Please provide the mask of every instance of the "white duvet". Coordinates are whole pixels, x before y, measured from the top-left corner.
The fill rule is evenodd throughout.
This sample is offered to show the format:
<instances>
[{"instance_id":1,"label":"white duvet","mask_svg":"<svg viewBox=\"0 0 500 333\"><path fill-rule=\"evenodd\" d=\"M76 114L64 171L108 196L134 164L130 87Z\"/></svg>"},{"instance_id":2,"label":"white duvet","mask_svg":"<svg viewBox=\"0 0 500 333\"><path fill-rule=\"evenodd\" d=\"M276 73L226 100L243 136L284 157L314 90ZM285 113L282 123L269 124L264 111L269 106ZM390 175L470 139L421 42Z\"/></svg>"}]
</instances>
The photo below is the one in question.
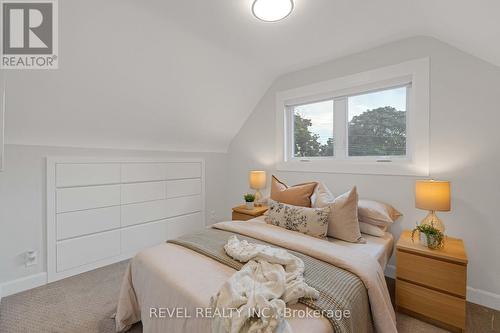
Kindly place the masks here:
<instances>
[{"instance_id":1,"label":"white duvet","mask_svg":"<svg viewBox=\"0 0 500 333\"><path fill-rule=\"evenodd\" d=\"M116 328L119 332L127 330L132 324L142 320L143 330L148 333L183 332L210 333L213 319L201 317L158 318L150 315L152 308L185 308L210 307L210 300L235 273L234 269L198 253L177 245L165 243L143 251L133 258L124 277L116 314ZM377 333L397 333L394 310L392 306L381 266L374 257L355 248L315 238L256 221L242 222L221 222L212 227L259 239L278 247L302 253L354 273L362 280L368 292L373 320ZM285 319L296 333L332 333L332 326L326 318L306 318L302 319L291 317ZM301 303L289 306L293 308L307 309ZM371 323L356 323L363 326Z\"/></svg>"},{"instance_id":2,"label":"white duvet","mask_svg":"<svg viewBox=\"0 0 500 333\"><path fill-rule=\"evenodd\" d=\"M212 332L216 333L223 332L233 333L244 332L254 333L261 332L291 333L292 330L283 316L286 305L295 304L302 297L318 299L319 295L318 291L306 284L303 277L304 269L303 261L285 250L263 245L251 243L233 236L228 241L224 248L227 254L238 261L247 263L224 283L216 296L211 299L211 307L222 313L230 310L232 316L216 316L212 323Z\"/></svg>"}]
</instances>

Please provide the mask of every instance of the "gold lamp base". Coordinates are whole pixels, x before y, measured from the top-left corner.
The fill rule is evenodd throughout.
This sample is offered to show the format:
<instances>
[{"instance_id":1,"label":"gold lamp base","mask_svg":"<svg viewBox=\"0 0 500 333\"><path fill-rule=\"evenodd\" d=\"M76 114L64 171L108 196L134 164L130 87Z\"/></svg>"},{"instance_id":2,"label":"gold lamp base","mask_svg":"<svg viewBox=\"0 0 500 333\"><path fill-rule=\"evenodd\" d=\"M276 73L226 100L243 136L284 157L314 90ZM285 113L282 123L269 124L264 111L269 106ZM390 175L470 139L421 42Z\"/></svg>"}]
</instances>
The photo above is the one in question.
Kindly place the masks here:
<instances>
[{"instance_id":1,"label":"gold lamp base","mask_svg":"<svg viewBox=\"0 0 500 333\"><path fill-rule=\"evenodd\" d=\"M262 200L262 195L260 191L257 189L255 193L255 206L258 207L262 206L262 203L260 203L261 198Z\"/></svg>"},{"instance_id":2,"label":"gold lamp base","mask_svg":"<svg viewBox=\"0 0 500 333\"><path fill-rule=\"evenodd\" d=\"M441 219L439 219L435 213L435 211L429 211L429 214L422 220L420 224L423 225L430 225L437 229L444 234L445 228L444 224Z\"/></svg>"}]
</instances>

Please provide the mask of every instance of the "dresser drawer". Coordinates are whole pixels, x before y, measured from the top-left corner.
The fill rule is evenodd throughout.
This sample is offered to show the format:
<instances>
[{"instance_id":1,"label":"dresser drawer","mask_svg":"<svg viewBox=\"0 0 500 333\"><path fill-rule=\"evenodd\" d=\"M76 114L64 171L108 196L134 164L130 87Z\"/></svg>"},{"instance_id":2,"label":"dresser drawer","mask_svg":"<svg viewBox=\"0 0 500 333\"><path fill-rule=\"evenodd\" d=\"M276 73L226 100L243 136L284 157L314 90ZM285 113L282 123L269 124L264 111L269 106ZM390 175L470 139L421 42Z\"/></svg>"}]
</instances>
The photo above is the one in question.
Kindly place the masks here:
<instances>
[{"instance_id":1,"label":"dresser drawer","mask_svg":"<svg viewBox=\"0 0 500 333\"><path fill-rule=\"evenodd\" d=\"M174 239L186 234L202 230L204 227L203 222L202 213L195 213L192 214L176 217L166 220L167 235L168 239Z\"/></svg>"},{"instance_id":2,"label":"dresser drawer","mask_svg":"<svg viewBox=\"0 0 500 333\"><path fill-rule=\"evenodd\" d=\"M83 163L81 164L57 164L56 169L56 186L59 187L85 186L94 185L115 184L120 182L120 165L111 163Z\"/></svg>"},{"instance_id":3,"label":"dresser drawer","mask_svg":"<svg viewBox=\"0 0 500 333\"><path fill-rule=\"evenodd\" d=\"M464 299L435 291L397 279L396 284L396 300L398 307L417 313L432 319L457 328L465 328L465 312L466 303Z\"/></svg>"},{"instance_id":4,"label":"dresser drawer","mask_svg":"<svg viewBox=\"0 0 500 333\"><path fill-rule=\"evenodd\" d=\"M56 234L58 240L100 232L112 229L120 228L120 206L113 206L115 207L110 207L56 214L56 220L57 230Z\"/></svg>"},{"instance_id":5,"label":"dresser drawer","mask_svg":"<svg viewBox=\"0 0 500 333\"><path fill-rule=\"evenodd\" d=\"M57 271L61 272L84 265L96 262L100 260L120 255L120 230L115 230L87 236L60 241L57 244Z\"/></svg>"},{"instance_id":6,"label":"dresser drawer","mask_svg":"<svg viewBox=\"0 0 500 333\"><path fill-rule=\"evenodd\" d=\"M412 254L397 250L397 274L398 278L414 282L429 287L447 292L458 296L465 297L466 293L466 277L467 269L465 265L461 265L434 259L419 255Z\"/></svg>"},{"instance_id":7,"label":"dresser drawer","mask_svg":"<svg viewBox=\"0 0 500 333\"><path fill-rule=\"evenodd\" d=\"M90 209L106 207L120 205L120 185L106 185L104 186L94 186L82 187L64 188L56 189L56 213L60 213Z\"/></svg>"}]
</instances>

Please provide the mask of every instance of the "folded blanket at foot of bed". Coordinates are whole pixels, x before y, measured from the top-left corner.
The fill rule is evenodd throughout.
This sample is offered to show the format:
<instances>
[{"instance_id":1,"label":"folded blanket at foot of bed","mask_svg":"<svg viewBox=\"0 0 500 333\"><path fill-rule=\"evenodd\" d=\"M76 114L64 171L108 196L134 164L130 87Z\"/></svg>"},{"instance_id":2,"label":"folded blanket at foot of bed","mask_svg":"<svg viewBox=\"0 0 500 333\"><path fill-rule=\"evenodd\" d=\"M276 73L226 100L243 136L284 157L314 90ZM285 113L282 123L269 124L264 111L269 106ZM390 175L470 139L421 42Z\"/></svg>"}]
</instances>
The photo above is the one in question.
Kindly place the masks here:
<instances>
[{"instance_id":1,"label":"folded blanket at foot of bed","mask_svg":"<svg viewBox=\"0 0 500 333\"><path fill-rule=\"evenodd\" d=\"M304 271L304 265L303 261L285 250L265 245L247 242L246 240L240 240L235 236L231 236L224 247L227 254L234 259L246 264L225 282L218 293L211 300L211 307L220 313L229 310L231 315L226 317L216 316L212 322L212 332L245 333L271 332L284 333L293 333L284 317L286 305L295 304L301 298L318 299L319 292L305 283L303 275Z\"/></svg>"}]
</instances>

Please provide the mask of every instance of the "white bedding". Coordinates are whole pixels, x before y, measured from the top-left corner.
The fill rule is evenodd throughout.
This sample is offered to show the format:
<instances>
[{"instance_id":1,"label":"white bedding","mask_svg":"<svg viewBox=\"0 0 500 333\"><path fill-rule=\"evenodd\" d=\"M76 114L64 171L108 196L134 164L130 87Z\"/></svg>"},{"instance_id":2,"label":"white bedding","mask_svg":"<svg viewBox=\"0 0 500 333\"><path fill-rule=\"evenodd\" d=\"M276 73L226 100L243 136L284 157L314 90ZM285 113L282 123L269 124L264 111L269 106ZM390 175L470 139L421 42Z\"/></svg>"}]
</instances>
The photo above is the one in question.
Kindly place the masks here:
<instances>
[{"instance_id":1,"label":"white bedding","mask_svg":"<svg viewBox=\"0 0 500 333\"><path fill-rule=\"evenodd\" d=\"M172 307L193 309L195 307L209 307L210 297L216 294L224 283L234 274L234 270L222 264L195 252L173 244L162 244L156 247L148 249L140 253L132 260L123 282L116 318L117 330L124 330L128 326L140 320L143 322L144 332L210 332L210 320L201 318L181 318L171 319L150 317L151 308ZM384 267L392 250L392 235L382 238L367 236L367 244L354 244L336 240L330 240L336 245L340 246L348 252L356 249L373 257ZM328 333L332 332L332 326L326 318L318 318L300 319L292 318L287 320L294 333L307 332ZM390 307L391 313L388 318L393 315L392 305L372 306L372 314L376 316ZM386 290L382 272L378 279ZM292 308L306 308L301 304L294 304ZM251 223L245 223L249 228ZM360 257L351 252L354 257ZM384 302L380 297L379 301Z\"/></svg>"},{"instance_id":2,"label":"white bedding","mask_svg":"<svg viewBox=\"0 0 500 333\"><path fill-rule=\"evenodd\" d=\"M362 234L363 238L365 238L366 242L365 244L359 243L352 243L340 240L333 238L328 238L329 241L334 243L354 249L359 250L377 259L381 266L384 271L389 260L393 253L394 245L394 238L392 234L386 231L383 237L377 237L365 234ZM265 217L261 216L250 220L253 221L257 221L265 223L264 221Z\"/></svg>"}]
</instances>

